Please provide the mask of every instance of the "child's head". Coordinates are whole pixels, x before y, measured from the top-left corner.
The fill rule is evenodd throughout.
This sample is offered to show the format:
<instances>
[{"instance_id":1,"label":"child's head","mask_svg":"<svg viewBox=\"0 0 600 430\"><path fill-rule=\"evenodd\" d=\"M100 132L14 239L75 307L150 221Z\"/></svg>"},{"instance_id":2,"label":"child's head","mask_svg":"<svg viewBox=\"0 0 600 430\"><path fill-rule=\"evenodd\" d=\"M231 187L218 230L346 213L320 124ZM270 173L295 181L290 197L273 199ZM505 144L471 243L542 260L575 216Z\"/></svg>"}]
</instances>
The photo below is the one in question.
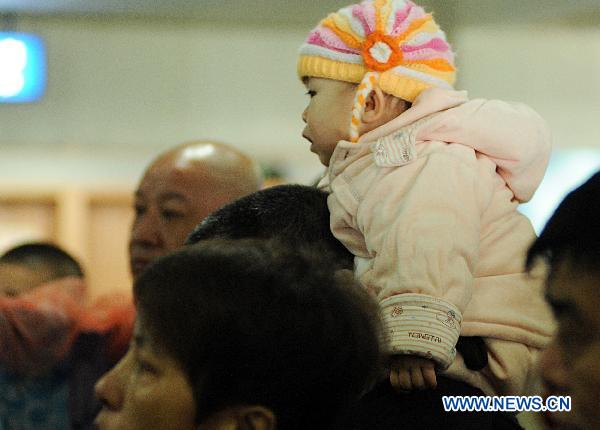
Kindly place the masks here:
<instances>
[{"instance_id":1,"label":"child's head","mask_svg":"<svg viewBox=\"0 0 600 430\"><path fill-rule=\"evenodd\" d=\"M430 15L409 0L367 0L362 3L346 7L327 17L311 32L300 50L298 72L307 87L311 100L303 115L306 126L303 135L312 142L311 150L319 155L322 163L326 166L338 140L357 141L360 135L385 123L407 109L422 91L431 87L451 89L455 79L454 56L444 34Z\"/></svg>"},{"instance_id":2,"label":"child's head","mask_svg":"<svg viewBox=\"0 0 600 430\"><path fill-rule=\"evenodd\" d=\"M0 257L0 295L16 296L26 292L42 284L64 277L83 277L83 271L78 262L69 254L57 246L49 243L26 243L10 249Z\"/></svg>"}]
</instances>

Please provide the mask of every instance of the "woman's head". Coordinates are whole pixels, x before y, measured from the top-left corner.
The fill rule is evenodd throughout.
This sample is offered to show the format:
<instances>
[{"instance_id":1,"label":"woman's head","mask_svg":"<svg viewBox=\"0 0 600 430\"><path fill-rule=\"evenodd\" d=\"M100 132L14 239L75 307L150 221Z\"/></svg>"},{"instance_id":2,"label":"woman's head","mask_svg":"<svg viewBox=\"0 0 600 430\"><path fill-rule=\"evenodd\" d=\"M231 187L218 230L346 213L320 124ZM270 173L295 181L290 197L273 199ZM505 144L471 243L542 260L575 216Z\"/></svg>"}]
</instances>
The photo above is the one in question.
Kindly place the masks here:
<instances>
[{"instance_id":1,"label":"woman's head","mask_svg":"<svg viewBox=\"0 0 600 430\"><path fill-rule=\"evenodd\" d=\"M134 290L138 311L136 335L129 352L122 362L98 383L98 393L105 405L98 418L101 429L137 428L139 414L151 419L155 412L177 423L174 427L156 417L151 428L220 429L227 423L235 428L255 428L259 422L273 429L325 428L341 408L359 395L376 371L379 363L378 323L377 307L352 280L336 277L332 270L301 251L292 251L264 241L208 241L182 250L158 260L135 283ZM147 399L153 395L155 406ZM130 412L142 408L145 412Z\"/></svg>"}]
</instances>

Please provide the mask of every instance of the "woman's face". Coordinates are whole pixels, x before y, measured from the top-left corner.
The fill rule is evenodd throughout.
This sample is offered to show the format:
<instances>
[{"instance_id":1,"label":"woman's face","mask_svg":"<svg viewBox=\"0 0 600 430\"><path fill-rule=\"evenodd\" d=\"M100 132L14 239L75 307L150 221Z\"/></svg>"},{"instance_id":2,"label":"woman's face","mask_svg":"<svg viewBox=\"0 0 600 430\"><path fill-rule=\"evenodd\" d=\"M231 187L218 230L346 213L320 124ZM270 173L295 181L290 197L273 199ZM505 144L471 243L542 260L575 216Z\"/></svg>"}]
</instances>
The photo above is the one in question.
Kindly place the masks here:
<instances>
[{"instance_id":1,"label":"woman's face","mask_svg":"<svg viewBox=\"0 0 600 430\"><path fill-rule=\"evenodd\" d=\"M134 331L134 336L127 354L114 368L102 377L95 387L97 396L101 400L103 407L96 419L99 430L143 430L147 429L162 430L172 429L183 430L192 430L197 428L195 424L195 404L192 389L183 370L177 361L158 347L145 328L142 320L138 317Z\"/></svg>"}]
</instances>

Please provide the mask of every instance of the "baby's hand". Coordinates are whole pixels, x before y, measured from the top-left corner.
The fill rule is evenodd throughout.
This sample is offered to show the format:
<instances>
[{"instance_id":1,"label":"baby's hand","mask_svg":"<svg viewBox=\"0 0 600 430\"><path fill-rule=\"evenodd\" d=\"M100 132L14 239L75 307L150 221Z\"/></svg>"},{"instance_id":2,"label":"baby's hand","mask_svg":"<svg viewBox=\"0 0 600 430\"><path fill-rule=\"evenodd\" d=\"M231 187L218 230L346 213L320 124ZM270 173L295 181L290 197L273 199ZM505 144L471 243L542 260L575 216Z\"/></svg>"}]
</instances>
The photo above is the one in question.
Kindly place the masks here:
<instances>
[{"instance_id":1,"label":"baby's hand","mask_svg":"<svg viewBox=\"0 0 600 430\"><path fill-rule=\"evenodd\" d=\"M429 388L435 388L437 385L435 370L435 363L430 359L409 355L396 355L391 358L390 367L390 382L393 388L398 391L402 391L423 390Z\"/></svg>"}]
</instances>

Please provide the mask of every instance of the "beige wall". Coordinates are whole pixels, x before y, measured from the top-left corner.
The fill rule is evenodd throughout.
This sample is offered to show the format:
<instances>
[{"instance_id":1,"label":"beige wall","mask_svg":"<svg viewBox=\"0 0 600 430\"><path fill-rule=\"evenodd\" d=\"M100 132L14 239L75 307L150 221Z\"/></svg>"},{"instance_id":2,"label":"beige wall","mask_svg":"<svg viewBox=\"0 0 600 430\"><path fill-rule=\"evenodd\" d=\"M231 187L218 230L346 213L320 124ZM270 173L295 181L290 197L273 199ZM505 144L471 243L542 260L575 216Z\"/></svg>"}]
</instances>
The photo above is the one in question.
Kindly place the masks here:
<instances>
[{"instance_id":1,"label":"beige wall","mask_svg":"<svg viewBox=\"0 0 600 430\"><path fill-rule=\"evenodd\" d=\"M296 52L305 35L306 28L267 28L198 24L176 22L105 19L27 18L19 22L19 30L38 32L46 38L49 52L49 85L46 97L37 105L0 105L0 181L110 182L133 184L150 158L163 148L192 138L211 137L234 143L263 161L278 163L290 169L294 180L309 181L322 170L300 135L303 126L300 117L306 99L295 75ZM546 116L554 132L556 147L569 148L583 146L600 148L600 128L595 125L600 109L600 29L553 26L552 31L539 27L489 26L482 27L459 27L450 34L458 54L460 87L469 89L472 96L496 97L526 101Z\"/></svg>"},{"instance_id":2,"label":"beige wall","mask_svg":"<svg viewBox=\"0 0 600 430\"><path fill-rule=\"evenodd\" d=\"M469 90L471 97L499 98L526 102L538 110L548 122L553 132L555 147L563 149L584 147L600 149L600 28L560 26L505 26L469 27L461 29L456 33L456 40L462 85Z\"/></svg>"},{"instance_id":3,"label":"beige wall","mask_svg":"<svg viewBox=\"0 0 600 430\"><path fill-rule=\"evenodd\" d=\"M64 178L66 174L83 179L106 178L135 180L148 159L161 149L179 142L200 137L212 137L233 143L265 161L287 160L287 164L302 166L313 174L321 171L318 162L307 150L307 145L300 136L303 125L300 118L305 100L303 87L295 76L295 61L297 49L304 36L304 30L217 27L170 22L123 20L30 19L20 22L20 30L40 32L47 40L49 59L49 83L46 97L38 104L15 106L0 105L0 143L3 154L0 161L0 179L33 175ZM35 163L37 169L30 169L32 156L44 159ZM54 168L60 159L70 168Z\"/></svg>"}]
</instances>

